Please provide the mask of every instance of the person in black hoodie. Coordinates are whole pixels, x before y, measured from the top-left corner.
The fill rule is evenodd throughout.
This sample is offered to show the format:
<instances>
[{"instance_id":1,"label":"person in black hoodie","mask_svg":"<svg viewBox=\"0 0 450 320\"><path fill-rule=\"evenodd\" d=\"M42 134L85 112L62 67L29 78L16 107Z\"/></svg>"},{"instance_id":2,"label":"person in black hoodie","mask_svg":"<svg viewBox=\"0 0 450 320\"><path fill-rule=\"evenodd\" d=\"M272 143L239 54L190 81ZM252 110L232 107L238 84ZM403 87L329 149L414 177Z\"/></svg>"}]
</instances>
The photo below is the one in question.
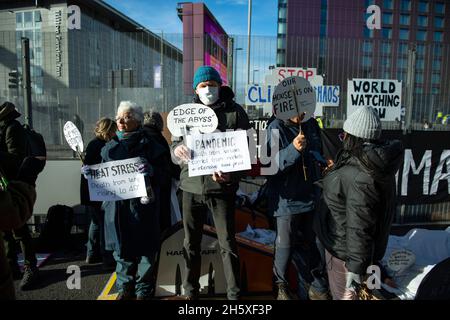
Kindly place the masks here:
<instances>
[{"instance_id":1,"label":"person in black hoodie","mask_svg":"<svg viewBox=\"0 0 450 320\"><path fill-rule=\"evenodd\" d=\"M182 137L172 137L173 143L171 147L175 161L181 165L180 187L183 191L182 211L185 235L184 244L184 252L186 272L183 286L186 294L185 299L197 299L200 287L199 281L201 265L201 242L203 226L208 209L211 211L218 237L223 262L225 277L227 281L227 298L233 300L240 298L239 271L240 267L237 250L234 225L235 195L239 185L239 181L246 172L234 172L228 173L216 172L212 175L189 177L187 161L190 157L190 150L183 144ZM250 128L248 117L242 107L234 101L234 94L230 88L222 85L222 81L218 71L209 66L201 66L196 71L193 81L193 88L196 94L193 102L203 104L210 107L218 117L218 125L217 129L221 131L242 129L246 130Z\"/></svg>"},{"instance_id":2,"label":"person in black hoodie","mask_svg":"<svg viewBox=\"0 0 450 320\"><path fill-rule=\"evenodd\" d=\"M338 153L335 165L325 176L322 181L323 189L323 196L315 223L315 230L326 251L326 259L330 290L334 300L349 300L358 299L354 284L363 282L369 266L377 263L384 255L396 206L395 175L399 167L403 153L403 147L401 142L397 140L387 141L380 141L381 129L381 122L376 111L371 107L359 107L344 123L344 132L343 149Z\"/></svg>"},{"instance_id":3,"label":"person in black hoodie","mask_svg":"<svg viewBox=\"0 0 450 320\"><path fill-rule=\"evenodd\" d=\"M101 209L102 202L96 201L91 201L89 195L88 183L84 175L81 175L80 193L81 203L83 205L89 206L92 208L91 215L91 222L89 227L87 247L87 252L86 263L90 264L100 262L102 259L106 268L112 260L112 256L106 253L104 246L103 213ZM96 137L88 143L85 153L84 165L94 165L102 162L101 151L105 144L115 136L117 128L116 122L108 118L103 118L97 121L94 132Z\"/></svg>"}]
</instances>

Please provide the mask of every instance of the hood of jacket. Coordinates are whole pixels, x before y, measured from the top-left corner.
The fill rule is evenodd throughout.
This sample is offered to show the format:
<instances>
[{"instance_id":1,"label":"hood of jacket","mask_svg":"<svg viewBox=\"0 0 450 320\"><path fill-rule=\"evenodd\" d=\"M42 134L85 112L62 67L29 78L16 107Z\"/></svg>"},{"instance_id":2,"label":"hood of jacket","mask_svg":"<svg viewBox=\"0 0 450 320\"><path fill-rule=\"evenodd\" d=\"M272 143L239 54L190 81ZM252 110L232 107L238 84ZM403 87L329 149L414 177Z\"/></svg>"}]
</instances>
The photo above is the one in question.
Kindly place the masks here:
<instances>
[{"instance_id":1,"label":"hood of jacket","mask_svg":"<svg viewBox=\"0 0 450 320\"><path fill-rule=\"evenodd\" d=\"M22 115L16 110L15 105L9 102L5 102L4 104L0 106L0 124L6 123L10 121L20 117Z\"/></svg>"}]
</instances>

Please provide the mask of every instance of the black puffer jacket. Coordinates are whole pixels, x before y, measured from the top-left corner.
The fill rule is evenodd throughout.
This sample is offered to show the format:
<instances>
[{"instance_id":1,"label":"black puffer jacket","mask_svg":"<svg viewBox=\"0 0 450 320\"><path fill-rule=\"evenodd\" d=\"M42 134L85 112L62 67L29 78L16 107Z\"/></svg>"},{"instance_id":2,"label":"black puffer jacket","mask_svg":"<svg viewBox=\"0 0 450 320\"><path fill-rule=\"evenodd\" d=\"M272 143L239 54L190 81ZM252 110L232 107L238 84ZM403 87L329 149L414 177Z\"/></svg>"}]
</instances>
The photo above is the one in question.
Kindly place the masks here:
<instances>
[{"instance_id":1,"label":"black puffer jacket","mask_svg":"<svg viewBox=\"0 0 450 320\"><path fill-rule=\"evenodd\" d=\"M391 225L395 213L396 199L395 175L400 164L403 153L403 147L400 141L395 140L378 144L366 144L363 149L367 157L365 163L353 156L347 156L342 151L338 156L335 168L322 179L323 193L315 224L315 230L324 247L334 256L346 262L346 266L350 272L364 275L368 266L382 258L385 252Z\"/></svg>"}]
</instances>

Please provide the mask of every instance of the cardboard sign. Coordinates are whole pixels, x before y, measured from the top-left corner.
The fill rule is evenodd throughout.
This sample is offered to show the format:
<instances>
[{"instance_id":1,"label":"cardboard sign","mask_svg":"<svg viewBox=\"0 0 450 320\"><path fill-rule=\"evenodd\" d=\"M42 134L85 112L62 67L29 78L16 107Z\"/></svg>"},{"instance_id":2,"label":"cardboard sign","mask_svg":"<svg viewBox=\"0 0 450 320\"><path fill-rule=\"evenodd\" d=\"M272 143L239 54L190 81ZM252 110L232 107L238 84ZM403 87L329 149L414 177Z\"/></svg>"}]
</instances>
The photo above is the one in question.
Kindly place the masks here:
<instances>
[{"instance_id":1,"label":"cardboard sign","mask_svg":"<svg viewBox=\"0 0 450 320\"><path fill-rule=\"evenodd\" d=\"M83 142L80 131L78 129L73 122L69 121L67 121L64 126L63 130L65 138L71 149L77 152L83 152L84 149Z\"/></svg>"},{"instance_id":2,"label":"cardboard sign","mask_svg":"<svg viewBox=\"0 0 450 320\"><path fill-rule=\"evenodd\" d=\"M191 150L193 155L188 164L190 177L205 175L210 175L217 171L227 172L231 172L247 170L251 169L251 164L246 131L240 130L229 132L220 132L208 134L196 134L187 136L187 147Z\"/></svg>"},{"instance_id":3,"label":"cardboard sign","mask_svg":"<svg viewBox=\"0 0 450 320\"><path fill-rule=\"evenodd\" d=\"M400 250L393 251L389 258L387 263L389 268L393 271L396 272L402 271L407 269L413 265L414 265L415 261L415 257L414 253L408 250L404 249Z\"/></svg>"},{"instance_id":4,"label":"cardboard sign","mask_svg":"<svg viewBox=\"0 0 450 320\"><path fill-rule=\"evenodd\" d=\"M365 106L371 106L377 111L381 120L390 121L400 120L401 116L401 107L402 85L401 81L396 80L376 79L354 79L348 80L347 101L347 117L353 113L358 107Z\"/></svg>"},{"instance_id":5,"label":"cardboard sign","mask_svg":"<svg viewBox=\"0 0 450 320\"><path fill-rule=\"evenodd\" d=\"M112 161L100 164L89 166L89 167L93 172L87 176L90 198L91 201L117 201L147 196L144 175L138 172L138 167L141 162L141 158L137 157L128 159L116 161Z\"/></svg>"},{"instance_id":6,"label":"cardboard sign","mask_svg":"<svg viewBox=\"0 0 450 320\"><path fill-rule=\"evenodd\" d=\"M290 77L280 82L275 89L272 99L273 111L276 117L282 120L287 120L306 112L303 122L307 120L314 115L316 107L316 97L314 88L311 85L305 78L297 77Z\"/></svg>"},{"instance_id":7,"label":"cardboard sign","mask_svg":"<svg viewBox=\"0 0 450 320\"><path fill-rule=\"evenodd\" d=\"M218 119L214 111L210 107L200 104L184 104L174 108L168 115L167 119L167 123L169 130L173 136L179 137L184 136L190 133L211 133L216 130L218 123Z\"/></svg>"}]
</instances>

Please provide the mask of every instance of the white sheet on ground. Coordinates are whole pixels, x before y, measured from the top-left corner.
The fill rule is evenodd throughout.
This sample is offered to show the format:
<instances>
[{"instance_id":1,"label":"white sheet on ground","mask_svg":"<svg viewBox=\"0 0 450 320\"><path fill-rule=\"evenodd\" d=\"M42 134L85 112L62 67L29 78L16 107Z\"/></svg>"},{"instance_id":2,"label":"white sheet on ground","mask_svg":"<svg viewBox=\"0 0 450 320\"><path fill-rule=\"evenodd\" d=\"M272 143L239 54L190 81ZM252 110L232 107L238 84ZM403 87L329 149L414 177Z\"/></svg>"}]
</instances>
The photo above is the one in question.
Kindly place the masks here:
<instances>
[{"instance_id":1,"label":"white sheet on ground","mask_svg":"<svg viewBox=\"0 0 450 320\"><path fill-rule=\"evenodd\" d=\"M414 299L418 288L421 282L428 272L438 263L450 257L450 226L445 230L412 229L405 236L390 236L385 254L382 260L382 264L386 269L390 277L391 275L399 288L391 288L382 283L384 289L397 295L401 300L410 300ZM388 267L389 256L394 252L401 249L411 251L415 256L415 263L408 268L395 272Z\"/></svg>"}]
</instances>

